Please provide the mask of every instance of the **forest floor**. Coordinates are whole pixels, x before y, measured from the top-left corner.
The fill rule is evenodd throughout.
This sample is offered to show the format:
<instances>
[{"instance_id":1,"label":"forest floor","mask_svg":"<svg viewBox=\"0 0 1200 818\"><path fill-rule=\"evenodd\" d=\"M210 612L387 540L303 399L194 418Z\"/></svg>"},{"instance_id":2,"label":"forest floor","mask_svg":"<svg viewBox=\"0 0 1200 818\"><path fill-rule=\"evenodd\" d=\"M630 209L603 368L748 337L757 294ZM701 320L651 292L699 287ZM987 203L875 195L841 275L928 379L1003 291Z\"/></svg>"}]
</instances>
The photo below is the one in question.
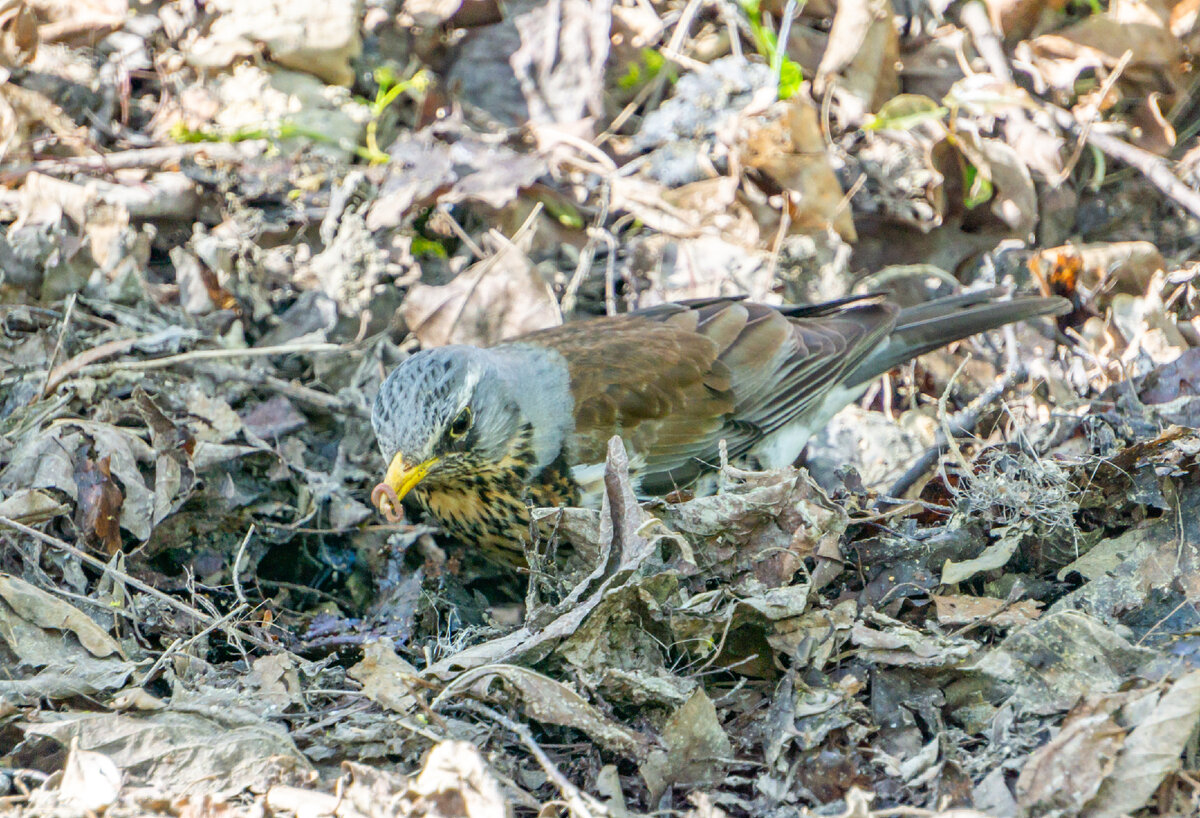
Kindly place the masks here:
<instances>
[{"instance_id":1,"label":"forest floor","mask_svg":"<svg viewBox=\"0 0 1200 818\"><path fill-rule=\"evenodd\" d=\"M0 799L18 816L437 815L708 816L1154 816L1200 811L1200 292L1199 3L1194 0L998 0L894 5L888 0L375 0L364 2L13 0L0 4ZM718 495L638 503L620 451L609 456L603 507L557 511L558 539L531 544L530 570L496 566L419 518L390 525L368 499L385 468L368 422L380 380L412 350L450 343L485 344L566 321L687 298L740 294L771 303L809 302L886 289L904 303L992 285L1070 298L1074 312L960 343L893 371L810 443L798 467L761 473L726 466Z\"/></svg>"}]
</instances>

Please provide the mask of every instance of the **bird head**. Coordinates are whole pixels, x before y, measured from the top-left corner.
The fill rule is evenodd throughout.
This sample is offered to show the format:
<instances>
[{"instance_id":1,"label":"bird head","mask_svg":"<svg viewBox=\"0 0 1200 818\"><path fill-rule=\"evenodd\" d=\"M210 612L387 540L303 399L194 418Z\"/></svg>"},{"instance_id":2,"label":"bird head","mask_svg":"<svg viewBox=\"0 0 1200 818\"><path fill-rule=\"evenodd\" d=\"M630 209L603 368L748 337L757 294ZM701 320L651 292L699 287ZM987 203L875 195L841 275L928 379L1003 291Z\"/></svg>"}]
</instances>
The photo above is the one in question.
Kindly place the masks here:
<instances>
[{"instance_id":1,"label":"bird head","mask_svg":"<svg viewBox=\"0 0 1200 818\"><path fill-rule=\"evenodd\" d=\"M480 349L461 346L451 346L422 351L408 358L384 380L373 406L372 423L381 450L388 465L385 478L372 495L373 500L390 519L400 512L396 504L417 485L449 487L466 480L489 463L500 460L521 426L520 410ZM385 498L392 504L391 514L382 506Z\"/></svg>"},{"instance_id":2,"label":"bird head","mask_svg":"<svg viewBox=\"0 0 1200 818\"><path fill-rule=\"evenodd\" d=\"M570 416L570 406L554 405L569 399L564 372L560 377L551 369L547 385L546 352L536 351L482 349L466 346L448 346L418 352L401 363L383 382L372 409L372 424L382 453L388 465L384 480L373 490L372 501L391 520L399 519L399 501L418 485L427 490L454 490L500 470L525 471L548 462L561 449L564 433L561 422L547 424L542 416Z\"/></svg>"}]
</instances>

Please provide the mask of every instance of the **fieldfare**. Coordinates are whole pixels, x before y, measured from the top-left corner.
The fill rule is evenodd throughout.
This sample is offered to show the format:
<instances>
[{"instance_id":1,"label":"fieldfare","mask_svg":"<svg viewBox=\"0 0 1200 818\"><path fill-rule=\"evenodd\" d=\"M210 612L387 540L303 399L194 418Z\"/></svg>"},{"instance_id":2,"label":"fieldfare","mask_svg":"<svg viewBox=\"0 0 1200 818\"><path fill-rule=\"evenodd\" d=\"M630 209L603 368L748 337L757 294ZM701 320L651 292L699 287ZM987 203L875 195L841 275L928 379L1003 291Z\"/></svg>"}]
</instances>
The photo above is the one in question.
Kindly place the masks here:
<instances>
[{"instance_id":1,"label":"fieldfare","mask_svg":"<svg viewBox=\"0 0 1200 818\"><path fill-rule=\"evenodd\" d=\"M728 297L669 303L623 315L572 322L487 348L456 345L420 351L404 361L384 380L373 407L372 424L388 468L371 499L389 520L400 520L400 501L408 497L452 535L508 562L522 563L530 531L530 506L577 505L589 485L599 486L608 439L619 434L627 445L634 484L643 495L666 494L717 468L723 439L731 459L749 456L766 468L793 464L810 436L884 372L919 355L965 337L1025 319L1065 312L1070 304L1059 298L1023 297L999 301L1000 289L991 289L902 308L880 293L813 305L775 307Z\"/></svg>"}]
</instances>

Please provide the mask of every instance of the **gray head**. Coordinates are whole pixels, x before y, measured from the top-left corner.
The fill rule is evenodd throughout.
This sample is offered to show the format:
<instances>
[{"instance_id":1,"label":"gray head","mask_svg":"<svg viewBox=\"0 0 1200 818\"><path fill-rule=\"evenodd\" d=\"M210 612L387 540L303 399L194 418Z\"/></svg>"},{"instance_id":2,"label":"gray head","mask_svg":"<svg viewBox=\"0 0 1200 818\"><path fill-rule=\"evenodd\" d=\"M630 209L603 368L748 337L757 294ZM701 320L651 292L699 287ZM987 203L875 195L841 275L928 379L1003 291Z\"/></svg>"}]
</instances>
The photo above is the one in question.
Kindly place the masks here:
<instances>
[{"instance_id":1,"label":"gray head","mask_svg":"<svg viewBox=\"0 0 1200 818\"><path fill-rule=\"evenodd\" d=\"M372 423L381 451L389 466L385 482L401 497L418 482L430 484L453 481L501 462L520 436L528 430L535 474L557 457L573 427L573 410L565 361L554 351L527 345L509 345L487 349L452 345L418 352L401 363L384 381L373 406Z\"/></svg>"}]
</instances>

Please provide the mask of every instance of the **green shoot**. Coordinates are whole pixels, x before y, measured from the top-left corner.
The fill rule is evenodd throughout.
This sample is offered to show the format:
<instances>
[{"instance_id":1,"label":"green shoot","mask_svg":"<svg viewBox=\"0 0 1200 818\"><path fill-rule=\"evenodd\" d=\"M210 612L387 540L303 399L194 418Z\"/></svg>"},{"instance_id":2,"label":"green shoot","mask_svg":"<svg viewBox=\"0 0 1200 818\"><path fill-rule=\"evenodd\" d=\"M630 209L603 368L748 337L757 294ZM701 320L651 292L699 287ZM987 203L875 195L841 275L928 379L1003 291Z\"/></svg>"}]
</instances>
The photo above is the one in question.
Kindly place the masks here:
<instances>
[{"instance_id":1,"label":"green shoot","mask_svg":"<svg viewBox=\"0 0 1200 818\"><path fill-rule=\"evenodd\" d=\"M982 173L975 165L968 163L965 168L965 180L964 204L967 209L972 209L991 200L994 194L994 187L990 179Z\"/></svg>"},{"instance_id":2,"label":"green shoot","mask_svg":"<svg viewBox=\"0 0 1200 818\"><path fill-rule=\"evenodd\" d=\"M406 80L398 81L390 68L382 67L375 70L374 77L379 86L375 98L369 103L370 117L366 129L364 146L356 151L359 156L372 164L386 164L389 160L388 154L379 147L377 134L379 122L386 111L405 92L425 93L431 82L431 76L425 69L419 70Z\"/></svg>"},{"instance_id":3,"label":"green shoot","mask_svg":"<svg viewBox=\"0 0 1200 818\"><path fill-rule=\"evenodd\" d=\"M786 56L786 43L781 47L776 33L762 24L761 0L739 0L741 8L749 23L757 52L768 61L774 74L779 77L778 99L787 99L797 93L803 81L803 74L801 66Z\"/></svg>"},{"instance_id":4,"label":"green shoot","mask_svg":"<svg viewBox=\"0 0 1200 818\"><path fill-rule=\"evenodd\" d=\"M617 81L618 86L624 91L632 91L640 88L657 77L665 68L667 72L667 79L673 83L677 78L677 74L673 66L666 61L662 54L652 48L642 48L639 60L630 63L625 74Z\"/></svg>"}]
</instances>

